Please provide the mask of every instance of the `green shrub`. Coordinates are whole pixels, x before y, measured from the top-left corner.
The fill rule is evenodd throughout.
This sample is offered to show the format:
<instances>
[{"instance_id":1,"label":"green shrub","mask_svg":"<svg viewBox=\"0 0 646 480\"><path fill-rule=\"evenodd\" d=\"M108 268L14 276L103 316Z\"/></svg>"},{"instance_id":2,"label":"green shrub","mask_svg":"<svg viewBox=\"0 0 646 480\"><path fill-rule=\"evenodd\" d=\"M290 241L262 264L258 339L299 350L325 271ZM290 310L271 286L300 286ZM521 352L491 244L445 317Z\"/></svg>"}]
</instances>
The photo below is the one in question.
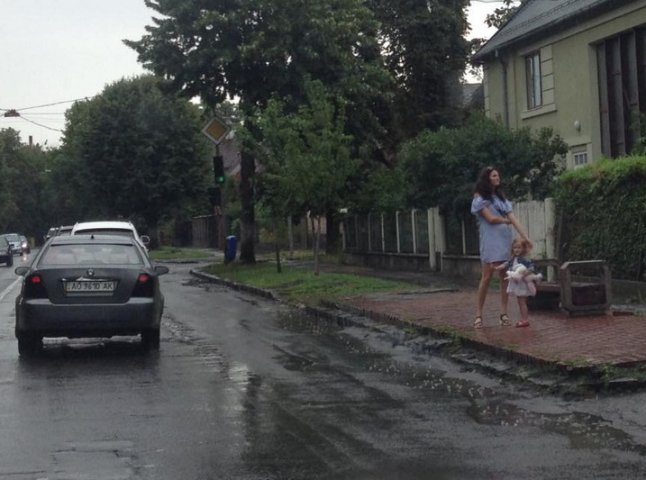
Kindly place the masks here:
<instances>
[{"instance_id":1,"label":"green shrub","mask_svg":"<svg viewBox=\"0 0 646 480\"><path fill-rule=\"evenodd\" d=\"M646 204L646 189L642 188L646 181L646 156L633 156L617 159L605 159L579 169L565 172L559 177L554 197L559 217L560 258L570 260L601 259L609 263L613 278L636 280L644 280L646 263L644 257L645 252L646 218L644 211Z\"/></svg>"}]
</instances>

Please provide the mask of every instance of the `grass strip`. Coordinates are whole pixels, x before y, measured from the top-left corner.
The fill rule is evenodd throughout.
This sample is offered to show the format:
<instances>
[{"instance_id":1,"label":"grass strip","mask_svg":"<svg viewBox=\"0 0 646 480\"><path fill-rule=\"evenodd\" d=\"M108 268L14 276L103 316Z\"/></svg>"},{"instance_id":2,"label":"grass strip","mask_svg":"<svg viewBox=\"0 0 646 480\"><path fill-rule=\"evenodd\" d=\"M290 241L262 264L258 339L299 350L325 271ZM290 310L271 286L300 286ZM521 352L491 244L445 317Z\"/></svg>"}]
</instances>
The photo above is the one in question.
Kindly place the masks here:
<instances>
[{"instance_id":1,"label":"grass strip","mask_svg":"<svg viewBox=\"0 0 646 480\"><path fill-rule=\"evenodd\" d=\"M213 264L203 268L204 272L235 282L273 291L277 295L284 300L312 305L318 305L322 300L333 301L343 298L375 293L408 291L412 288L409 283L345 273L320 272L317 276L312 270L290 266L283 266L281 274L277 272L275 262L264 262L251 265L233 263L227 265L219 264Z\"/></svg>"}]
</instances>

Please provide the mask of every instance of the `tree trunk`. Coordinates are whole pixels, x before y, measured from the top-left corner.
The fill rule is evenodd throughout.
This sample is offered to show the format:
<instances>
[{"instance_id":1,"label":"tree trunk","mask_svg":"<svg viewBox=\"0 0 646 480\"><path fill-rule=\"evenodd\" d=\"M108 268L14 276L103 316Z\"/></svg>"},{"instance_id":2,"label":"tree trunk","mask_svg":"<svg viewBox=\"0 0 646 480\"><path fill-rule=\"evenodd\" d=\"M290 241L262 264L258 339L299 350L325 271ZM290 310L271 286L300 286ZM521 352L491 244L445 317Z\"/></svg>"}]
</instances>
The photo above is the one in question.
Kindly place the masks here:
<instances>
[{"instance_id":1,"label":"tree trunk","mask_svg":"<svg viewBox=\"0 0 646 480\"><path fill-rule=\"evenodd\" d=\"M340 250L339 222L337 216L336 212L332 211L328 211L326 214L326 254L337 254Z\"/></svg>"},{"instance_id":2,"label":"tree trunk","mask_svg":"<svg viewBox=\"0 0 646 480\"><path fill-rule=\"evenodd\" d=\"M241 152L240 189L241 212L240 215L240 262L246 264L255 264L255 223L254 200L254 186L255 160L253 155L243 149Z\"/></svg>"},{"instance_id":3,"label":"tree trunk","mask_svg":"<svg viewBox=\"0 0 646 480\"><path fill-rule=\"evenodd\" d=\"M280 223L281 219L274 220L274 231L275 233L274 238L275 254L277 273L282 273L282 267L280 257L280 237L279 239Z\"/></svg>"},{"instance_id":4,"label":"tree trunk","mask_svg":"<svg viewBox=\"0 0 646 480\"><path fill-rule=\"evenodd\" d=\"M294 246L293 225L293 220L291 215L290 214L287 218L288 235L289 253L289 258L293 258L294 254Z\"/></svg>"}]
</instances>

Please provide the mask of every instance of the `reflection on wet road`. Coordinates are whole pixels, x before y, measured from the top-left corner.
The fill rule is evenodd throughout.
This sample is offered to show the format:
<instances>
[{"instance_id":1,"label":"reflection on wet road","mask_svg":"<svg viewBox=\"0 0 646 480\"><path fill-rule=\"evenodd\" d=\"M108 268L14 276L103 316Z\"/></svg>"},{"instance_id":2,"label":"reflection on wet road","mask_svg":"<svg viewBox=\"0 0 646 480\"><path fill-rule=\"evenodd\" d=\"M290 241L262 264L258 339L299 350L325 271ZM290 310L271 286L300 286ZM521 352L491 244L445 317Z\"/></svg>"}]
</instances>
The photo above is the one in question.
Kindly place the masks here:
<instances>
[{"instance_id":1,"label":"reflection on wet road","mask_svg":"<svg viewBox=\"0 0 646 480\"><path fill-rule=\"evenodd\" d=\"M644 394L625 395L621 399L591 398L574 403L470 370L444 358L412 348L402 331L370 328L308 318L299 311L191 278L187 266L172 265L163 283L167 307L163 320L161 352L151 353L141 350L138 338L125 337L108 340L47 340L43 356L28 360L18 359L13 332L13 294L5 295L0 306L0 410L0 478L15 479L270 479L345 480L638 478L646 472ZM14 278L3 276L0 281L9 286Z\"/></svg>"}]
</instances>

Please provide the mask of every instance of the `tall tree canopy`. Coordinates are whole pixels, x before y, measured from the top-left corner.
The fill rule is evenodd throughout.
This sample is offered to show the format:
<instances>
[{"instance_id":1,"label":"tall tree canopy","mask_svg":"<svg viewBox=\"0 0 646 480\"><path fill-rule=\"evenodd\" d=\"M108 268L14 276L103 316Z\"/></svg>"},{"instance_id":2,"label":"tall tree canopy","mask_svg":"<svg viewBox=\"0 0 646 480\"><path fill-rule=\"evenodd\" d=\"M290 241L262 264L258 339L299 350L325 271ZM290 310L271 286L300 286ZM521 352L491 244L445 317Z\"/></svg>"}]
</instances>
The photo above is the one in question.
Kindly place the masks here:
<instances>
[{"instance_id":1,"label":"tall tree canopy","mask_svg":"<svg viewBox=\"0 0 646 480\"><path fill-rule=\"evenodd\" d=\"M199 110L187 100L164 94L158 86L158 80L151 76L125 79L107 86L101 94L89 100L75 103L68 112L61 158L57 159L57 167L68 176L64 183L82 208L77 214L79 220L89 217L110 217L121 216L133 219L154 232L159 223L181 209L191 205L191 201L197 197L206 198L206 180L210 179L208 162L204 152L205 141L200 133L201 123Z\"/></svg>"},{"instance_id":2,"label":"tall tree canopy","mask_svg":"<svg viewBox=\"0 0 646 480\"><path fill-rule=\"evenodd\" d=\"M226 99L238 98L244 115L251 116L257 107L264 108L271 97L277 95L287 102L286 108L295 111L304 100L306 78L320 81L330 90L346 99L349 113L347 127L357 142L356 148L380 149L387 138L383 123L388 117L388 101L383 99L390 89L390 77L382 66L379 46L376 38L378 26L372 13L363 0L323 0L311 1L275 0L213 0L207 3L202 0L146 0L146 4L164 16L154 20L154 25L147 27L147 34L137 41L125 41L136 50L145 67L169 80L174 89L188 96L200 96L208 106L215 107ZM253 247L253 190L254 160L243 143L240 192L242 215L241 262L255 262Z\"/></svg>"},{"instance_id":3,"label":"tall tree canopy","mask_svg":"<svg viewBox=\"0 0 646 480\"><path fill-rule=\"evenodd\" d=\"M50 218L46 210L49 205L49 199L46 195L48 178L50 170L49 161L53 152L43 150L39 145L31 146L21 143L19 132L13 129L0 129L0 229L5 232L11 231L39 238L49 226L46 221Z\"/></svg>"},{"instance_id":4,"label":"tall tree canopy","mask_svg":"<svg viewBox=\"0 0 646 480\"><path fill-rule=\"evenodd\" d=\"M397 122L404 138L411 138L424 129L434 130L443 125L456 125L459 121L460 78L467 62L470 44L464 39L469 27L466 17L466 7L470 4L470 0L369 0L370 4L381 24L380 34L387 66L397 80L398 92L396 100Z\"/></svg>"}]
</instances>

